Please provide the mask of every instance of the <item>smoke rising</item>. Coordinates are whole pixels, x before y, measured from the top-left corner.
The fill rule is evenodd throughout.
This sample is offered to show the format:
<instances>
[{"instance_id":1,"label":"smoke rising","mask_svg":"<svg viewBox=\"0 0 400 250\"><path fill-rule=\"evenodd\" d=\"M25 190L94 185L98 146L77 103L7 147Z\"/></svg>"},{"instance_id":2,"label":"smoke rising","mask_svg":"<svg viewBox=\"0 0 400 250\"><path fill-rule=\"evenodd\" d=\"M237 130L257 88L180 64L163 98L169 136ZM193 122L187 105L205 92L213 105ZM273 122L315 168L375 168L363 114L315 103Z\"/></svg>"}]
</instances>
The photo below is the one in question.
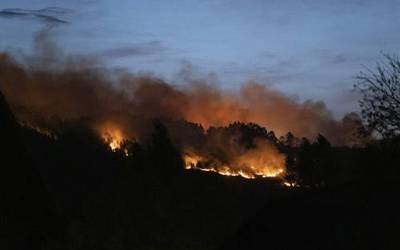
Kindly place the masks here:
<instances>
[{"instance_id":1,"label":"smoke rising","mask_svg":"<svg viewBox=\"0 0 400 250\"><path fill-rule=\"evenodd\" d=\"M65 55L52 41L47 32L43 31L37 34L34 47L36 51L33 55L20 57L4 53L0 54L0 87L19 119L26 122L34 123L39 121L86 119L93 123L96 128L116 126L126 138L139 138L149 133L150 122L154 119L169 121L184 120L201 125L205 130L211 127L226 126L236 121L247 123L252 122L274 131L279 136L290 131L299 137L313 138L320 132L335 144L343 144L348 143L344 130L348 125L344 126L341 121L336 121L323 102L310 100L300 102L263 84L252 82L245 83L238 91L224 91L201 80L188 82L184 87L175 85L150 75L118 71L105 67L102 63L91 58ZM352 117L356 121L359 117ZM181 131L176 133L190 133Z\"/></svg>"}]
</instances>

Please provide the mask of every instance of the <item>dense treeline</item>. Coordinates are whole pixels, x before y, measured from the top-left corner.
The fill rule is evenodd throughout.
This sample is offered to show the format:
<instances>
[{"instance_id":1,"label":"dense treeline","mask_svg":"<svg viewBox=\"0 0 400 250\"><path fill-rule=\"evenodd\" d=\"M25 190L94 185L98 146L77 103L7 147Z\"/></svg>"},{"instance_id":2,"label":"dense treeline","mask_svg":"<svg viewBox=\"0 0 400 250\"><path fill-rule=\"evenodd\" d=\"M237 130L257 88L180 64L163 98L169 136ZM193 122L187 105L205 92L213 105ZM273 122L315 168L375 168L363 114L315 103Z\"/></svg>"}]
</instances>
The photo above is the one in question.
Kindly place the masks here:
<instances>
[{"instance_id":1,"label":"dense treeline","mask_svg":"<svg viewBox=\"0 0 400 250\"><path fill-rule=\"evenodd\" d=\"M400 145L398 138L375 141L363 146L334 146L321 134L313 141L297 138L290 133L278 139L273 132L254 124L235 123L225 128L212 128L208 134L240 134L240 143L253 148L254 138L264 138L276 146L286 157L286 173L284 180L266 179L247 180L239 177L228 177L196 171L185 171L180 149L168 132L168 123L155 122L152 135L144 142L125 141L121 149L114 152L100 136L84 121L62 122L54 134L39 133L37 129L21 125L16 121L3 96L0 96L1 203L0 210L0 249L224 249L258 249L262 248L285 249L293 247L311 249L341 249L345 248L384 249L394 244L395 237L390 227L399 225L399 217L394 204L381 206L393 202L396 198L399 177ZM294 187L288 188L281 185L282 180L292 183ZM197 126L187 123L182 126Z\"/></svg>"}]
</instances>

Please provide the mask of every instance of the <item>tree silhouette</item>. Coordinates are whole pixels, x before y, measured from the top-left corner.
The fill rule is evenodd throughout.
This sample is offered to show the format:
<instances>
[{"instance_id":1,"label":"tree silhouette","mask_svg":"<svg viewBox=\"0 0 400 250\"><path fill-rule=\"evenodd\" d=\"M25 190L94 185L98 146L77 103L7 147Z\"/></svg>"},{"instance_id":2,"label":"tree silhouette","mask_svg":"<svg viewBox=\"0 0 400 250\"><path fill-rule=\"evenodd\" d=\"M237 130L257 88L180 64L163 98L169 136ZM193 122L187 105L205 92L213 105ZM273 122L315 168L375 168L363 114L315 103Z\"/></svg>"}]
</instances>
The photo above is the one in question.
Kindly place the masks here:
<instances>
[{"instance_id":1,"label":"tree silhouette","mask_svg":"<svg viewBox=\"0 0 400 250\"><path fill-rule=\"evenodd\" d=\"M162 174L166 172L174 172L179 173L183 168L183 162L181 158L180 153L176 147L175 147L170 139L167 128L157 119L154 123L154 131L150 139L149 143L147 147L147 154L149 162L149 166L154 170L152 171L157 171Z\"/></svg>"},{"instance_id":2,"label":"tree silhouette","mask_svg":"<svg viewBox=\"0 0 400 250\"><path fill-rule=\"evenodd\" d=\"M314 178L314 184L319 185L317 186L325 185L333 179L334 172L332 170L332 159L331 155L332 155L331 145L327 139L319 133L316 140L313 144L313 158L314 158L313 162L314 174L313 172Z\"/></svg>"},{"instance_id":3,"label":"tree silhouette","mask_svg":"<svg viewBox=\"0 0 400 250\"><path fill-rule=\"evenodd\" d=\"M298 169L299 181L301 185L311 186L314 184L313 175L313 161L312 150L312 146L308 139L306 138L302 138L301 143L299 149Z\"/></svg>"},{"instance_id":4,"label":"tree silhouette","mask_svg":"<svg viewBox=\"0 0 400 250\"><path fill-rule=\"evenodd\" d=\"M361 109L362 116L370 130L376 131L384 137L389 138L400 134L400 59L396 56L384 55L385 61L381 63L377 63L375 70L372 70L366 67L366 71L362 71L356 76L357 82L354 87L362 93L362 99L359 101Z\"/></svg>"},{"instance_id":5,"label":"tree silhouette","mask_svg":"<svg viewBox=\"0 0 400 250\"><path fill-rule=\"evenodd\" d=\"M280 138L280 142L282 149L286 156L285 164L286 170L285 178L288 183L294 184L298 178L297 174L296 157L296 148L298 143L298 139L290 132Z\"/></svg>"}]
</instances>

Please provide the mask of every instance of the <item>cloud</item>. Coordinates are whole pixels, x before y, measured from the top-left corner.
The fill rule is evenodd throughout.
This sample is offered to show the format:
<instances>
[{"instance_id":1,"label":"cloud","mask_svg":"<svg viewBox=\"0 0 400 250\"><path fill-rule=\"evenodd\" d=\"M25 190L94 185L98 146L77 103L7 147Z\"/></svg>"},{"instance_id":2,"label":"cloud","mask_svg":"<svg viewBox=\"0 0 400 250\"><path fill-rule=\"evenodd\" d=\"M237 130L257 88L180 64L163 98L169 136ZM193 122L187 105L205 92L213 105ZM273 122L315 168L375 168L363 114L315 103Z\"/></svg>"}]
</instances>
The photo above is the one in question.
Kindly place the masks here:
<instances>
[{"instance_id":1,"label":"cloud","mask_svg":"<svg viewBox=\"0 0 400 250\"><path fill-rule=\"evenodd\" d=\"M49 7L41 9L35 10L16 8L8 8L0 10L0 17L5 18L18 18L27 19L25 18L35 19L48 24L65 24L69 23L69 22L58 17L60 15L70 14L73 11L68 9L57 7Z\"/></svg>"},{"instance_id":2,"label":"cloud","mask_svg":"<svg viewBox=\"0 0 400 250\"><path fill-rule=\"evenodd\" d=\"M161 41L149 41L151 42L138 43L123 47L112 48L101 51L96 54L96 56L103 58L121 58L137 56L146 56L160 54L168 50L162 43Z\"/></svg>"}]
</instances>

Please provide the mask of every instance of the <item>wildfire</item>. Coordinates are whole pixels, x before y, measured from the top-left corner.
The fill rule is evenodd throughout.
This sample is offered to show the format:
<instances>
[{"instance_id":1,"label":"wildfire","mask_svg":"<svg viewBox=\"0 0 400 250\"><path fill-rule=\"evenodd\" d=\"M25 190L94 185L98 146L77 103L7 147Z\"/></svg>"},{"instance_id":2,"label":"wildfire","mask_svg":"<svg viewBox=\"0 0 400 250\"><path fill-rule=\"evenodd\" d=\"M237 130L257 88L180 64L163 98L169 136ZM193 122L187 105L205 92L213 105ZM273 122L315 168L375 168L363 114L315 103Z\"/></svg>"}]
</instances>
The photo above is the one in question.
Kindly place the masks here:
<instances>
[{"instance_id":1,"label":"wildfire","mask_svg":"<svg viewBox=\"0 0 400 250\"><path fill-rule=\"evenodd\" d=\"M110 148L114 151L117 150L120 146L121 141L117 138L112 138L109 144Z\"/></svg>"},{"instance_id":2,"label":"wildfire","mask_svg":"<svg viewBox=\"0 0 400 250\"><path fill-rule=\"evenodd\" d=\"M194 154L187 154L184 156L185 168L186 169L188 169L195 168L200 161L202 161L202 157L199 156Z\"/></svg>"},{"instance_id":3,"label":"wildfire","mask_svg":"<svg viewBox=\"0 0 400 250\"><path fill-rule=\"evenodd\" d=\"M101 135L104 140L109 146L112 151L116 151L116 150L120 149L121 146L124 140L124 136L122 132L118 127L114 126L111 124L107 124L105 125L104 125L99 128Z\"/></svg>"},{"instance_id":4,"label":"wildfire","mask_svg":"<svg viewBox=\"0 0 400 250\"><path fill-rule=\"evenodd\" d=\"M52 131L43 127L33 125L28 123L20 122L20 125L27 128L31 129L37 132L42 135L47 136L49 138L53 139L57 139L57 135Z\"/></svg>"},{"instance_id":5,"label":"wildfire","mask_svg":"<svg viewBox=\"0 0 400 250\"><path fill-rule=\"evenodd\" d=\"M249 149L244 149L235 155L232 155L228 161L223 161L214 156L213 158L206 153L197 153L193 150L186 149L183 158L186 170L194 169L207 172L214 172L226 176L235 176L248 179L265 178L272 178L283 177L285 172L285 156L278 151L274 146L267 142L263 141L256 141L256 147ZM112 151L116 151L120 150L125 139L125 135L118 126L108 123L98 128L104 140L109 146ZM128 152L124 150L125 155L128 156Z\"/></svg>"},{"instance_id":6,"label":"wildfire","mask_svg":"<svg viewBox=\"0 0 400 250\"><path fill-rule=\"evenodd\" d=\"M202 171L210 172L214 172L226 176L237 176L242 177L248 179L262 178L271 177L279 177L284 174L284 170L283 165L279 166L272 166L242 165L230 165L224 164L218 165L214 163L210 163L210 160L205 159L198 155L191 153L184 155L185 169L196 169Z\"/></svg>"}]
</instances>

